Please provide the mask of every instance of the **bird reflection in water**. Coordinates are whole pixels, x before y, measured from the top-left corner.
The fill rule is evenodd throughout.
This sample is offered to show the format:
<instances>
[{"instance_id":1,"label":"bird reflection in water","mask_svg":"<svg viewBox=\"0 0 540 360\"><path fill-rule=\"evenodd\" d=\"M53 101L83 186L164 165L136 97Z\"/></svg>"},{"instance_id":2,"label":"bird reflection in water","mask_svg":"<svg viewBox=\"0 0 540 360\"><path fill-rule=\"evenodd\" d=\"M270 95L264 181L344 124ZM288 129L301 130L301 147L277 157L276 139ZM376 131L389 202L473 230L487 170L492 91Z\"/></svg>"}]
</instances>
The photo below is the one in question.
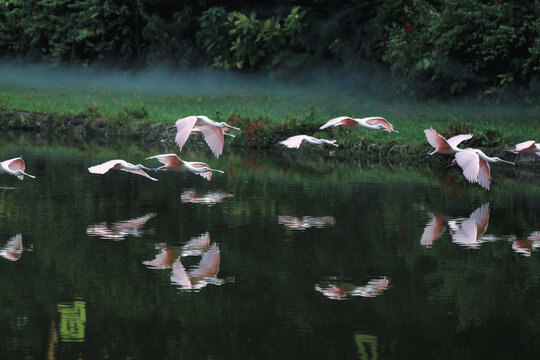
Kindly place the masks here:
<instances>
[{"instance_id":1,"label":"bird reflection in water","mask_svg":"<svg viewBox=\"0 0 540 360\"><path fill-rule=\"evenodd\" d=\"M482 242L492 241L493 239L484 235L488 227L489 219L489 203L485 203L473 212L468 219L457 218L448 221L448 226L449 226L453 242L461 246L474 249L479 248Z\"/></svg>"},{"instance_id":2,"label":"bird reflection in water","mask_svg":"<svg viewBox=\"0 0 540 360\"><path fill-rule=\"evenodd\" d=\"M122 240L129 235L137 237L141 237L144 232L141 228L147 221L157 215L154 213L149 213L145 215L137 218L116 222L110 225L103 223L88 226L86 231L89 236L97 236L103 239L110 239L118 241Z\"/></svg>"},{"instance_id":3,"label":"bird reflection in water","mask_svg":"<svg viewBox=\"0 0 540 360\"><path fill-rule=\"evenodd\" d=\"M306 216L300 218L292 216L284 216L278 215L278 223L287 227L294 230L305 230L309 228L322 228L328 226L335 226L335 218L331 216L318 217Z\"/></svg>"},{"instance_id":4,"label":"bird reflection in water","mask_svg":"<svg viewBox=\"0 0 540 360\"><path fill-rule=\"evenodd\" d=\"M428 222L425 228L420 241L421 245L430 248L436 240L441 236L445 229L445 218L432 214L431 213L431 218Z\"/></svg>"},{"instance_id":5,"label":"bird reflection in water","mask_svg":"<svg viewBox=\"0 0 540 360\"><path fill-rule=\"evenodd\" d=\"M181 247L173 246L168 246L164 243L159 243L154 246L160 251L153 260L141 262L150 269L170 269L175 260L180 257L191 256L201 256L208 247L210 243L210 236L208 232L200 236L193 238Z\"/></svg>"},{"instance_id":6,"label":"bird reflection in water","mask_svg":"<svg viewBox=\"0 0 540 360\"><path fill-rule=\"evenodd\" d=\"M522 240L518 239L515 235L511 235L507 241L511 242L512 248L515 252L527 257L531 256L532 252L533 251L540 246L540 231L535 231L528 236L526 240Z\"/></svg>"},{"instance_id":7,"label":"bird reflection in water","mask_svg":"<svg viewBox=\"0 0 540 360\"><path fill-rule=\"evenodd\" d=\"M320 292L329 299L338 300L345 300L355 296L368 297L374 297L379 295L390 286L390 279L384 276L382 277L376 278L369 280L367 284L363 286L357 286L351 283L341 281L336 278L331 278L315 285L315 290Z\"/></svg>"},{"instance_id":8,"label":"bird reflection in water","mask_svg":"<svg viewBox=\"0 0 540 360\"><path fill-rule=\"evenodd\" d=\"M196 193L193 189L189 189L182 192L181 197L181 201L184 203L200 204L204 204L210 206L212 206L223 201L226 197L232 197L232 195L219 191L209 192L205 194L200 194Z\"/></svg>"},{"instance_id":9,"label":"bird reflection in water","mask_svg":"<svg viewBox=\"0 0 540 360\"><path fill-rule=\"evenodd\" d=\"M0 256L8 260L13 261L17 261L21 258L23 250L22 235L18 234L8 240L4 247L0 251Z\"/></svg>"},{"instance_id":10,"label":"bird reflection in water","mask_svg":"<svg viewBox=\"0 0 540 360\"><path fill-rule=\"evenodd\" d=\"M231 281L228 279L219 279L217 276L219 271L220 259L220 251L217 243L213 243L203 255L198 265L187 272L181 261L181 257L178 257L172 266L172 272L170 277L171 283L178 286L182 290L197 291L209 284L220 285L227 281Z\"/></svg>"}]
</instances>

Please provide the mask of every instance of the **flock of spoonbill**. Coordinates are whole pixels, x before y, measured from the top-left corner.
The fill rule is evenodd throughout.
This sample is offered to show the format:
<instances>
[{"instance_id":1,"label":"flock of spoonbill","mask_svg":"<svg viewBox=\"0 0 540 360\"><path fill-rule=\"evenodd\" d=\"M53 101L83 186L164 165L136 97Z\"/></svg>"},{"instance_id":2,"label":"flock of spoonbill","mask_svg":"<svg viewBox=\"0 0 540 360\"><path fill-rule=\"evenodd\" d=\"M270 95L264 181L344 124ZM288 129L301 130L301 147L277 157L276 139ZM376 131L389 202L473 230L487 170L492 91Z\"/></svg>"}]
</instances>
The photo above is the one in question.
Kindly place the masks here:
<instances>
[{"instance_id":1,"label":"flock of spoonbill","mask_svg":"<svg viewBox=\"0 0 540 360\"><path fill-rule=\"evenodd\" d=\"M472 183L477 183L486 190L490 190L491 176L489 163L503 162L514 165L514 163L495 157L488 156L479 149L470 148L462 149L457 146L462 142L471 139L473 134L462 134L446 139L431 128L424 130L427 141L435 149L425 155L443 154L454 155L453 164L457 163L461 168L466 179ZM225 173L221 170L214 169L204 162L182 160L177 154L160 154L145 158L148 160L155 159L164 165L156 168L150 168L140 164L135 165L122 159L114 159L88 168L89 172L95 174L104 174L111 170L121 170L143 176L153 181L159 180L149 175L146 171L180 171L187 170L206 179L211 180L213 172ZM196 133L201 133L212 152L218 158L223 152L225 135L235 137L227 131L241 130L224 122L218 122L201 115L180 118L169 129L176 129L175 142L181 151L191 134ZM329 120L318 129L322 130L343 127L356 129L361 128L391 132L398 132L389 121L381 117L354 118L346 116L341 116ZM302 134L290 137L278 143L289 148L298 148L304 143L319 145L326 144L338 147L337 140L320 139L307 135ZM26 176L35 177L26 173L24 160L19 157L0 162L0 174L5 173L16 176L21 180ZM535 154L540 156L540 143L530 140L516 145L514 149L506 150L515 154Z\"/></svg>"}]
</instances>

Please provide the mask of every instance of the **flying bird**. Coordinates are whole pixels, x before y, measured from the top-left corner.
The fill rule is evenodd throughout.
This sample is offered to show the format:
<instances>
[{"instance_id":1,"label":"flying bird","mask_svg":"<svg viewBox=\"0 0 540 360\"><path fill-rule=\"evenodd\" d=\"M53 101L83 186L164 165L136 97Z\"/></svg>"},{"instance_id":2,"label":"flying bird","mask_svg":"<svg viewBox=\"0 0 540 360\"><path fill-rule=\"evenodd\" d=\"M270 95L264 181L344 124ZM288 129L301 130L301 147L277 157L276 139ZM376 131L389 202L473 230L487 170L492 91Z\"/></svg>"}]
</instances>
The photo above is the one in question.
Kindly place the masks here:
<instances>
[{"instance_id":1,"label":"flying bird","mask_svg":"<svg viewBox=\"0 0 540 360\"><path fill-rule=\"evenodd\" d=\"M381 117L369 117L358 119L353 118L345 116L341 116L330 120L326 123L320 127L320 129L331 128L341 126L349 128L365 128L375 130L384 130L390 132L398 132L390 122L385 119Z\"/></svg>"},{"instance_id":2,"label":"flying bird","mask_svg":"<svg viewBox=\"0 0 540 360\"><path fill-rule=\"evenodd\" d=\"M481 186L489 191L491 178L489 162L502 162L514 165L514 163L501 159L498 157L490 157L478 149L465 149L456 153L455 158L458 164L462 169L465 177L468 181L473 183L476 182Z\"/></svg>"},{"instance_id":3,"label":"flying bird","mask_svg":"<svg viewBox=\"0 0 540 360\"><path fill-rule=\"evenodd\" d=\"M437 153L444 154L451 154L456 153L463 150L456 147L463 141L471 139L474 136L471 134L462 134L454 136L447 140L442 136L436 132L433 128L424 130L428 143L435 148L431 153L427 153L426 155L433 155Z\"/></svg>"},{"instance_id":4,"label":"flying bird","mask_svg":"<svg viewBox=\"0 0 540 360\"><path fill-rule=\"evenodd\" d=\"M289 148L299 148L304 142L317 145L320 144L328 144L337 147L339 145L335 144L336 140L332 140L320 139L310 136L306 135L297 135L288 138L288 139L279 142L279 144L285 145Z\"/></svg>"},{"instance_id":5,"label":"flying bird","mask_svg":"<svg viewBox=\"0 0 540 360\"><path fill-rule=\"evenodd\" d=\"M522 240L518 239L515 235L511 235L508 241L512 242L512 249L516 252L528 257L530 257L532 252L533 251L540 246L540 231L532 232L526 240Z\"/></svg>"},{"instance_id":6,"label":"flying bird","mask_svg":"<svg viewBox=\"0 0 540 360\"><path fill-rule=\"evenodd\" d=\"M24 180L24 176L28 176L32 178L36 177L25 173L25 163L23 159L19 157L11 159L0 162L0 174L4 173L15 176L20 180Z\"/></svg>"},{"instance_id":7,"label":"flying bird","mask_svg":"<svg viewBox=\"0 0 540 360\"><path fill-rule=\"evenodd\" d=\"M135 165L128 162L124 160L118 159L110 160L101 164L96 165L88 168L88 172L96 174L103 174L107 173L110 169L125 171L144 176L153 181L158 181L158 179L154 178L147 174L144 170L152 170L140 164Z\"/></svg>"},{"instance_id":8,"label":"flying bird","mask_svg":"<svg viewBox=\"0 0 540 360\"><path fill-rule=\"evenodd\" d=\"M540 143L535 143L535 141L531 140L529 141L523 142L516 145L514 149L507 150L515 154L535 154L540 157Z\"/></svg>"},{"instance_id":9,"label":"flying bird","mask_svg":"<svg viewBox=\"0 0 540 360\"><path fill-rule=\"evenodd\" d=\"M190 116L176 120L174 127L176 127L177 133L175 137L175 141L181 151L191 133L196 132L201 132L204 136L206 142L216 157L218 157L222 154L224 143L224 135L235 136L225 133L231 129L240 130L239 128L230 125L224 122L219 122L212 120L205 116L197 115L199 116Z\"/></svg>"},{"instance_id":10,"label":"flying bird","mask_svg":"<svg viewBox=\"0 0 540 360\"><path fill-rule=\"evenodd\" d=\"M218 170L210 168L206 163L200 162L192 162L184 161L175 154L161 154L146 158L146 160L152 159L156 159L164 165L157 168L154 170L169 171L180 171L187 170L193 173L201 176L208 180L211 180L213 171L217 172L224 173L222 170Z\"/></svg>"}]
</instances>

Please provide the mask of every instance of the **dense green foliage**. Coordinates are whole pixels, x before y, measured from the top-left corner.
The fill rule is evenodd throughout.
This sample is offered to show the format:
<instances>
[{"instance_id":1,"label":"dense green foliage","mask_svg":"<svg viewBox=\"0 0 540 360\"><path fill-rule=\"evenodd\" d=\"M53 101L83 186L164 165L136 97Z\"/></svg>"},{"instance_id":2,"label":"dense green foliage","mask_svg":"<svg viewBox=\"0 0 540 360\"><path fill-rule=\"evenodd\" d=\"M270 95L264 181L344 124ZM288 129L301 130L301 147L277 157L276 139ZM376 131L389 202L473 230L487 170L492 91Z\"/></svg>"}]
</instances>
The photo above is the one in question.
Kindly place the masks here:
<instances>
[{"instance_id":1,"label":"dense green foliage","mask_svg":"<svg viewBox=\"0 0 540 360\"><path fill-rule=\"evenodd\" d=\"M268 0L260 2L214 1L183 2L163 0L89 0L74 2L66 0L2 0L0 4L0 54L5 58L80 64L87 66L115 62L127 67L139 67L166 63L174 67L198 67L211 66L248 71L268 71L285 76L297 71L329 64L347 71L364 71L377 68L390 69L394 79L394 89L399 92L424 96L454 96L461 93L473 93L483 100L498 101L513 93L530 103L539 97L539 58L540 2L527 0L505 1L498 0L488 1L453 0L449 1L405 0L379 1L345 0L331 2L291 0L286 3Z\"/></svg>"}]
</instances>

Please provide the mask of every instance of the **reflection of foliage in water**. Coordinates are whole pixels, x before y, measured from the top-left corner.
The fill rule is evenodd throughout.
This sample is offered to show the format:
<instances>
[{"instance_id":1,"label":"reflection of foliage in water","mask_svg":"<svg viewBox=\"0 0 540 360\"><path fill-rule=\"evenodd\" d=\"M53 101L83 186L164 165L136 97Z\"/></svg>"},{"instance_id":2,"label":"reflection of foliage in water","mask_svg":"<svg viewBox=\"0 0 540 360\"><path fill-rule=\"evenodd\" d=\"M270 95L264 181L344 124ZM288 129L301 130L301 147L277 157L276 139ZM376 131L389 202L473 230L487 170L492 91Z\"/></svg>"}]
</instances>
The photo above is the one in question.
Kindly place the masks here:
<instances>
[{"instance_id":1,"label":"reflection of foliage in water","mask_svg":"<svg viewBox=\"0 0 540 360\"><path fill-rule=\"evenodd\" d=\"M379 356L391 357L413 351L420 355L431 355L425 339L451 353L451 347L464 346L458 335L493 319L512 326L524 342L537 338L539 318L528 311L540 282L538 262L513 253L505 241L484 245L481 252L469 252L451 242L449 234L443 234L429 250L419 244L428 211L446 213L455 217L468 215L488 198L491 204L490 233L496 235L530 233L538 223L539 188L535 185L523 185L510 178L487 193L466 185L446 184L429 171L355 163L341 163L315 156L290 155L278 158L228 154L211 162L228 173L209 182L186 174L160 174L159 184L124 174L112 174L108 177L91 177L85 168L106 158L144 159L148 151L130 147L91 151L68 149L56 150L2 145L0 154L21 153L38 178L34 181L16 182L17 190L0 191L0 233L5 241L18 231L36 247L16 263L0 262L3 294L0 309L0 322L14 334L0 338L0 357L5 357L15 340L37 355L48 337L43 330L56 313L58 303L79 295L87 304L86 334L104 334L85 338L84 354L117 358L144 353L152 342L170 357L232 354L237 358L268 357L301 347L305 356L329 358L334 347L313 348L313 340L329 337L354 357L356 353L350 334L361 325L394 347L378 347ZM207 287L199 294L178 294L165 276L147 271L141 263L155 254L154 243L162 242L177 246L206 230L219 245L222 258L219 277L235 276L234 286ZM366 303L351 300L346 307L336 307L315 294L312 286L330 273L360 284L378 274L388 274L393 283L392 289ZM115 243L98 241L83 234L87 226L103 220L109 223L137 217L151 211L157 214L151 221L156 233ZM275 218L282 214L300 216L335 216L335 226L296 232L286 231ZM181 194L185 188L195 188L204 193L218 189L235 195L212 207L181 203ZM1 177L1 185L13 184L17 179ZM412 326L423 341L410 338ZM202 155L186 152L192 161ZM255 280L258 290L250 288Z\"/></svg>"}]
</instances>

